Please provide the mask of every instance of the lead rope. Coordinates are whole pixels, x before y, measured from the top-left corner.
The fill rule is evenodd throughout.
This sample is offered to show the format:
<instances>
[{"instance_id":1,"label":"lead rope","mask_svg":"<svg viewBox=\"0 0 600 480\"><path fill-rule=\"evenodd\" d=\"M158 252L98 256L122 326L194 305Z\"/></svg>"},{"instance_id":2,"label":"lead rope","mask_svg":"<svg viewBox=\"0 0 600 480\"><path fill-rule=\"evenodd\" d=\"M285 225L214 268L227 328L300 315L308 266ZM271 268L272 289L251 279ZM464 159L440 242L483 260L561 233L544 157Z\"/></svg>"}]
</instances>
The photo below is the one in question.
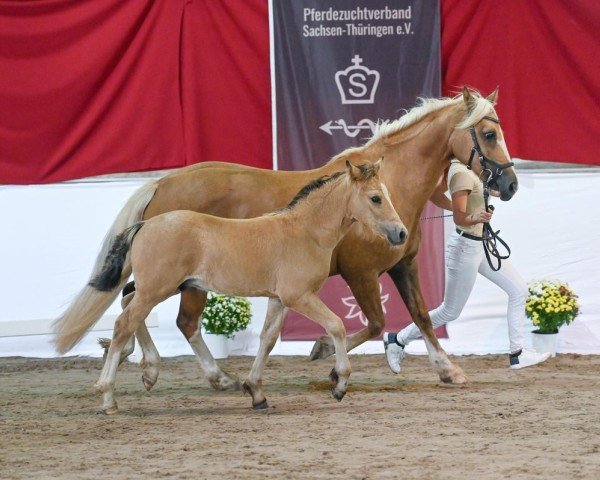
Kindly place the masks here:
<instances>
[{"instance_id":1,"label":"lead rope","mask_svg":"<svg viewBox=\"0 0 600 480\"><path fill-rule=\"evenodd\" d=\"M499 237L500 230L494 231L489 222L483 224L483 231L482 240L485 256L490 268L494 271L500 270L502 262L510 257L511 251L507 243ZM488 204L489 197L488 182L484 184L483 194L485 206L485 210L493 213L494 207ZM508 252L503 256L498 249L498 243ZM497 261L496 265L493 264L492 257Z\"/></svg>"}]
</instances>

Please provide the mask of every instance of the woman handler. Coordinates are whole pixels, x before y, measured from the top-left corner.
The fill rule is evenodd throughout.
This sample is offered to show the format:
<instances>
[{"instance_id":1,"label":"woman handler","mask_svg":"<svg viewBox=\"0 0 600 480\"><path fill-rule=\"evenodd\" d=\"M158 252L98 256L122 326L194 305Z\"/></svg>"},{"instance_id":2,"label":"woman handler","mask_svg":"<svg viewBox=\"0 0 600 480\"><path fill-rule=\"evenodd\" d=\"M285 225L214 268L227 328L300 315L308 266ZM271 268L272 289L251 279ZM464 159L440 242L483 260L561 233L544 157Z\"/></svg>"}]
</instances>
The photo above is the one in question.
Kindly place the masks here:
<instances>
[{"instance_id":1,"label":"woman handler","mask_svg":"<svg viewBox=\"0 0 600 480\"><path fill-rule=\"evenodd\" d=\"M444 299L441 305L429 313L434 329L458 318L473 288L477 274L481 274L504 290L508 296L507 320L510 345L509 366L514 370L534 365L547 360L551 354L546 352L542 354L523 348L523 329L525 318L525 304L527 289L524 281L510 262L504 259L501 269L497 271L492 270L485 257L482 243L483 223L489 222L492 216L492 212L486 212L483 194L483 185L477 176L458 160L453 160L431 198L432 202L441 208L452 211L456 230L451 236L446 247L446 277ZM412 323L398 333L384 333L383 337L386 355L389 366L394 373L400 373L406 345L420 337L420 332L416 324ZM450 191L452 201L445 194L446 190Z\"/></svg>"}]
</instances>

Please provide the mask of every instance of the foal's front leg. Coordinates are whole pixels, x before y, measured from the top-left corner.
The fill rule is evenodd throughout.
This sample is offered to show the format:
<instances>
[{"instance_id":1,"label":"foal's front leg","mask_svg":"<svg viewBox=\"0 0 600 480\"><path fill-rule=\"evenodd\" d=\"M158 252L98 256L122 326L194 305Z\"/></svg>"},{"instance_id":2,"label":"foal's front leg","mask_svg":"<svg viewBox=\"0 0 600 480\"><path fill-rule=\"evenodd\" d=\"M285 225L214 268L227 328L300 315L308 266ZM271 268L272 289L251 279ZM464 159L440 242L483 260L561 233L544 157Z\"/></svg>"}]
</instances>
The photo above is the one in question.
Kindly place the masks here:
<instances>
[{"instance_id":1,"label":"foal's front leg","mask_svg":"<svg viewBox=\"0 0 600 480\"><path fill-rule=\"evenodd\" d=\"M252 396L252 409L264 409L268 408L268 404L262 390L262 375L268 356L275 344L280 333L286 313L286 309L278 298L269 299L267 314L260 336L260 344L259 349L252 366L249 376L242 386L244 391Z\"/></svg>"},{"instance_id":2,"label":"foal's front leg","mask_svg":"<svg viewBox=\"0 0 600 480\"><path fill-rule=\"evenodd\" d=\"M216 390L240 390L240 382L227 374L220 368L202 338L200 326L200 317L206 305L207 292L191 288L189 288L181 292L181 298L180 307L177 319L177 325L188 341L194 352L198 362L212 387Z\"/></svg>"},{"instance_id":3,"label":"foal's front leg","mask_svg":"<svg viewBox=\"0 0 600 480\"><path fill-rule=\"evenodd\" d=\"M385 318L381 302L381 298L378 274L375 272L360 272L360 274L354 275L343 275L351 290L358 305L367 319L368 325L364 328L346 337L346 344L347 352L368 340L379 335L385 324ZM313 347L310 356L311 360L323 359L333 354L335 349L331 337L327 336L322 336L318 338Z\"/></svg>"},{"instance_id":4,"label":"foal's front leg","mask_svg":"<svg viewBox=\"0 0 600 480\"><path fill-rule=\"evenodd\" d=\"M302 296L301 298L289 305L289 307L302 314L324 327L327 333L333 340L336 358L336 364L330 375L330 379L332 383L332 395L340 402L346 393L348 379L351 372L351 367L347 353L346 346L346 331L341 319L334 314L320 299L316 294L310 293Z\"/></svg>"}]
</instances>

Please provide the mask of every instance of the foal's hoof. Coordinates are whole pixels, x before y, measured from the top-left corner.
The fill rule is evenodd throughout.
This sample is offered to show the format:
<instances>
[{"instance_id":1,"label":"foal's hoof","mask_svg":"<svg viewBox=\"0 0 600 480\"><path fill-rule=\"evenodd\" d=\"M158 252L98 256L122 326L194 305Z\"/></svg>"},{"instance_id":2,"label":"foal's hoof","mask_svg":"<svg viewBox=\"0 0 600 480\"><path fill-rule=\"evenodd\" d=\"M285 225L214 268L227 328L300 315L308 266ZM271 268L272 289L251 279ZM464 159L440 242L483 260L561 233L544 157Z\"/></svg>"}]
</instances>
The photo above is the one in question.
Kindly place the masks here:
<instances>
[{"instance_id":1,"label":"foal's hoof","mask_svg":"<svg viewBox=\"0 0 600 480\"><path fill-rule=\"evenodd\" d=\"M335 368L333 368L329 375L330 380L332 384L331 392L334 398L340 401L342 400L346 393L346 391L342 391L337 389L337 388L339 381L339 376Z\"/></svg>"},{"instance_id":2,"label":"foal's hoof","mask_svg":"<svg viewBox=\"0 0 600 480\"><path fill-rule=\"evenodd\" d=\"M269 408L268 402L265 398L264 400L256 404L253 403L252 405L252 409L255 410L263 410Z\"/></svg>"},{"instance_id":3,"label":"foal's hoof","mask_svg":"<svg viewBox=\"0 0 600 480\"><path fill-rule=\"evenodd\" d=\"M309 357L311 361L319 359L323 359L328 357L335 353L335 349L334 345L330 343L330 337L326 336L320 336L314 344Z\"/></svg>"},{"instance_id":4,"label":"foal's hoof","mask_svg":"<svg viewBox=\"0 0 600 480\"><path fill-rule=\"evenodd\" d=\"M341 402L344 397L346 393L345 391L339 391L334 388L332 388L331 391L333 397L340 402Z\"/></svg>"},{"instance_id":5,"label":"foal's hoof","mask_svg":"<svg viewBox=\"0 0 600 480\"><path fill-rule=\"evenodd\" d=\"M456 366L452 366L451 368L447 369L440 373L440 378L444 383L452 385L464 385L468 383L468 377L464 373L460 367Z\"/></svg>"},{"instance_id":6,"label":"foal's hoof","mask_svg":"<svg viewBox=\"0 0 600 480\"><path fill-rule=\"evenodd\" d=\"M240 382L237 378L232 378L225 374L213 379L209 379L209 383L214 390L221 391L239 391L242 387Z\"/></svg>"},{"instance_id":7,"label":"foal's hoof","mask_svg":"<svg viewBox=\"0 0 600 480\"><path fill-rule=\"evenodd\" d=\"M255 402L255 398L254 389L252 385L245 381L242 385L242 389L245 394L250 394L252 397L252 410L263 410L269 408L266 398L264 398L261 401Z\"/></svg>"},{"instance_id":8,"label":"foal's hoof","mask_svg":"<svg viewBox=\"0 0 600 480\"><path fill-rule=\"evenodd\" d=\"M146 390L149 392L150 392L156 382L157 381L152 381L151 379L144 375L142 375L142 381Z\"/></svg>"},{"instance_id":9,"label":"foal's hoof","mask_svg":"<svg viewBox=\"0 0 600 480\"><path fill-rule=\"evenodd\" d=\"M113 406L105 409L103 409L98 412L99 414L108 415L112 415L118 413L118 408L117 406Z\"/></svg>"}]
</instances>

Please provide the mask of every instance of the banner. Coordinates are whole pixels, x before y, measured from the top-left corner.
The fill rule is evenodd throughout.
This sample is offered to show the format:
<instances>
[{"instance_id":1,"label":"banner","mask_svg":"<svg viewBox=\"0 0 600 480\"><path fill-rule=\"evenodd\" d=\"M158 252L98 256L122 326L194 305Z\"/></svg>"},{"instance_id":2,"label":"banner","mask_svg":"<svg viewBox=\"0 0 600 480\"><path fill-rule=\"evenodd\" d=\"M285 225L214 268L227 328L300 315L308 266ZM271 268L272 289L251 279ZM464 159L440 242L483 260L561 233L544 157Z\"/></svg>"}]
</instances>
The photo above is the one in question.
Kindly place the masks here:
<instances>
[{"instance_id":1,"label":"banner","mask_svg":"<svg viewBox=\"0 0 600 480\"><path fill-rule=\"evenodd\" d=\"M333 156L347 148L361 145L373 134L377 122L396 119L403 113L403 109L413 107L418 96L440 96L440 26L438 1L396 0L272 0L270 7L272 44L272 82L274 90L274 155L277 168L285 170L303 170L321 166ZM443 292L443 227L440 219L423 223L423 240L420 257L421 283L428 306L432 308L441 303ZM348 332L363 328L366 320L345 282L339 277L333 277L320 292L331 309L344 319ZM385 274L381 280L381 297L388 327L396 329L409 322L410 318L391 280ZM322 333L322 328L291 311L287 318L282 335L284 339L310 339ZM428 206L426 213L436 213L434 207Z\"/></svg>"}]
</instances>

